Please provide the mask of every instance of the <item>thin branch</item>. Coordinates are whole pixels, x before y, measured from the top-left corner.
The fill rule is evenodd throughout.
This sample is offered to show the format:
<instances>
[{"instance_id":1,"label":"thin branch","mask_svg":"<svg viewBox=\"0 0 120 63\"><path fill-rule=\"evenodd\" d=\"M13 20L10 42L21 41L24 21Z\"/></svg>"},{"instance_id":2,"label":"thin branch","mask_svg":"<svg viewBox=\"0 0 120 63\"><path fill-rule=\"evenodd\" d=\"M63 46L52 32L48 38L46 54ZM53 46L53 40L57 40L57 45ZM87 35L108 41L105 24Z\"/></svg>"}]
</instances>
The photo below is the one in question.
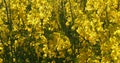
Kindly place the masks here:
<instances>
[{"instance_id":1,"label":"thin branch","mask_svg":"<svg viewBox=\"0 0 120 63\"><path fill-rule=\"evenodd\" d=\"M71 15L72 19L72 24L70 25L72 25L74 21L73 20L74 17L73 16L72 8L70 0L69 0L70 8Z\"/></svg>"},{"instance_id":2,"label":"thin branch","mask_svg":"<svg viewBox=\"0 0 120 63\"><path fill-rule=\"evenodd\" d=\"M7 0L4 0L6 11L7 21L9 21L9 16L8 7L6 1Z\"/></svg>"}]
</instances>

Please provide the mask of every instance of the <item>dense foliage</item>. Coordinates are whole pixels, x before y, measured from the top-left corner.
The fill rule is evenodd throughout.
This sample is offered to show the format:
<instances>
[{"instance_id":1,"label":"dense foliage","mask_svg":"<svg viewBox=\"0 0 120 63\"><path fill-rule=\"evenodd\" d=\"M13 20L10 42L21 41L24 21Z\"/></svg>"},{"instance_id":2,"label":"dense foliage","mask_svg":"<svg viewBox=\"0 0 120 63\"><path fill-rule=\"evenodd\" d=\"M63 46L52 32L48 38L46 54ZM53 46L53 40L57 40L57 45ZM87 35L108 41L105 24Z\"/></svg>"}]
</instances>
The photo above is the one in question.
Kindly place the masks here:
<instances>
[{"instance_id":1,"label":"dense foliage","mask_svg":"<svg viewBox=\"0 0 120 63\"><path fill-rule=\"evenodd\" d=\"M0 63L120 63L120 11L120 0L0 0Z\"/></svg>"}]
</instances>

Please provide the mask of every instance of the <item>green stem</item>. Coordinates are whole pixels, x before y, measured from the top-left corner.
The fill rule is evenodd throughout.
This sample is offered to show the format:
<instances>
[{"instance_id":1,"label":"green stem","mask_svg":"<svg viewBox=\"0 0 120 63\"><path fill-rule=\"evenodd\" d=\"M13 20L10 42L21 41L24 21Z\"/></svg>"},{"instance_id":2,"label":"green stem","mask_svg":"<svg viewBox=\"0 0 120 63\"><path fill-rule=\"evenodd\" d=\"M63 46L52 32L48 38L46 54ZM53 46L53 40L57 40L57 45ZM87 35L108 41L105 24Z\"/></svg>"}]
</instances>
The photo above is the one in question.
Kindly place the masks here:
<instances>
[{"instance_id":1,"label":"green stem","mask_svg":"<svg viewBox=\"0 0 120 63\"><path fill-rule=\"evenodd\" d=\"M11 43L10 44L11 48L10 52L12 53L12 57L10 59L12 63L13 63L13 54L12 49L13 51L12 46L12 42L14 41L12 37L12 22L11 15L10 4L10 0L8 0L8 6L6 0L4 0L4 2L6 9L7 22L8 27L9 31L9 35L10 34L8 38L9 39Z\"/></svg>"},{"instance_id":2,"label":"green stem","mask_svg":"<svg viewBox=\"0 0 120 63\"><path fill-rule=\"evenodd\" d=\"M72 45L73 57L73 63L74 63L75 59L75 41L73 39L72 43L73 41ZM73 15L72 8L70 0L69 0L70 8L71 15L72 21L70 27L74 24L74 19Z\"/></svg>"}]
</instances>

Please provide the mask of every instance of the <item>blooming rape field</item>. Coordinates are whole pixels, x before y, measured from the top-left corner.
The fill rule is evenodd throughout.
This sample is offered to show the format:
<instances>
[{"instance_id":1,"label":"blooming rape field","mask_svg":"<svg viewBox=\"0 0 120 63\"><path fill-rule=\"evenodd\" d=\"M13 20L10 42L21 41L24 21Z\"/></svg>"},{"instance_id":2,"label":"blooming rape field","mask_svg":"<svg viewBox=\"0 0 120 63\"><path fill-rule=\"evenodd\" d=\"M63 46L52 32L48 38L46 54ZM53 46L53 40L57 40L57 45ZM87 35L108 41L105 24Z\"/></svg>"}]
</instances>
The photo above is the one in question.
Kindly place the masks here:
<instances>
[{"instance_id":1,"label":"blooming rape field","mask_svg":"<svg viewBox=\"0 0 120 63\"><path fill-rule=\"evenodd\" d=\"M0 0L0 63L120 63L120 0Z\"/></svg>"}]
</instances>

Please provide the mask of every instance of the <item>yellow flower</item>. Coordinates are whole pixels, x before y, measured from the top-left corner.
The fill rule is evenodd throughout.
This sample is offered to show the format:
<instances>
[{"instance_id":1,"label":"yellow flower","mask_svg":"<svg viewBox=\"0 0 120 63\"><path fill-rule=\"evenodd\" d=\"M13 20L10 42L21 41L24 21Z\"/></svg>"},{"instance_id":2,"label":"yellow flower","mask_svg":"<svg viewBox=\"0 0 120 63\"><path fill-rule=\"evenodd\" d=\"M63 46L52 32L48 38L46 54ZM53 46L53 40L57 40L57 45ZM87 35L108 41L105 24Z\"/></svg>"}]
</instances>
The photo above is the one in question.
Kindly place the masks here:
<instances>
[{"instance_id":1,"label":"yellow flower","mask_svg":"<svg viewBox=\"0 0 120 63\"><path fill-rule=\"evenodd\" d=\"M3 59L1 57L0 59L0 63L3 63Z\"/></svg>"},{"instance_id":2,"label":"yellow flower","mask_svg":"<svg viewBox=\"0 0 120 63\"><path fill-rule=\"evenodd\" d=\"M47 57L47 54L44 54L43 56L44 58Z\"/></svg>"},{"instance_id":3,"label":"yellow flower","mask_svg":"<svg viewBox=\"0 0 120 63\"><path fill-rule=\"evenodd\" d=\"M13 58L13 62L16 62L16 58Z\"/></svg>"},{"instance_id":4,"label":"yellow flower","mask_svg":"<svg viewBox=\"0 0 120 63\"><path fill-rule=\"evenodd\" d=\"M119 35L120 34L120 30L116 30L114 33L114 35L118 34Z\"/></svg>"},{"instance_id":5,"label":"yellow flower","mask_svg":"<svg viewBox=\"0 0 120 63\"><path fill-rule=\"evenodd\" d=\"M3 47L0 47L0 54L3 54Z\"/></svg>"},{"instance_id":6,"label":"yellow flower","mask_svg":"<svg viewBox=\"0 0 120 63\"><path fill-rule=\"evenodd\" d=\"M4 23L3 22L1 18L0 19L0 25Z\"/></svg>"},{"instance_id":7,"label":"yellow flower","mask_svg":"<svg viewBox=\"0 0 120 63\"><path fill-rule=\"evenodd\" d=\"M1 4L3 0L0 0L0 4Z\"/></svg>"},{"instance_id":8,"label":"yellow flower","mask_svg":"<svg viewBox=\"0 0 120 63\"><path fill-rule=\"evenodd\" d=\"M72 54L72 49L68 49L67 52L70 54Z\"/></svg>"}]
</instances>

